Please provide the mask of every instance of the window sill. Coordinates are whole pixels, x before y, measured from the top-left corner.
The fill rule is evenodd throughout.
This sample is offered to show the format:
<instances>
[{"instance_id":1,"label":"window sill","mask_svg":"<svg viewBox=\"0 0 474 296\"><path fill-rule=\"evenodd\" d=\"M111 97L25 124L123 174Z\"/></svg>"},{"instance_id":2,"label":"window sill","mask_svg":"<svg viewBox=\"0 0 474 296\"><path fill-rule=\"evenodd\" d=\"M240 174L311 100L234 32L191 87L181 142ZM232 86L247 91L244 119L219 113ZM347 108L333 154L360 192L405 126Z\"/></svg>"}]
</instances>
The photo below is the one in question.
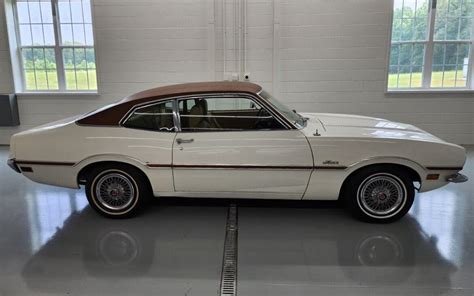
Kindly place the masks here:
<instances>
[{"instance_id":1,"label":"window sill","mask_svg":"<svg viewBox=\"0 0 474 296\"><path fill-rule=\"evenodd\" d=\"M467 94L474 93L474 89L387 89L389 90L385 90L385 94L389 95L392 94Z\"/></svg>"},{"instance_id":2,"label":"window sill","mask_svg":"<svg viewBox=\"0 0 474 296\"><path fill-rule=\"evenodd\" d=\"M99 92L93 91L95 92L17 92L16 95L20 97L23 96L99 96Z\"/></svg>"}]
</instances>

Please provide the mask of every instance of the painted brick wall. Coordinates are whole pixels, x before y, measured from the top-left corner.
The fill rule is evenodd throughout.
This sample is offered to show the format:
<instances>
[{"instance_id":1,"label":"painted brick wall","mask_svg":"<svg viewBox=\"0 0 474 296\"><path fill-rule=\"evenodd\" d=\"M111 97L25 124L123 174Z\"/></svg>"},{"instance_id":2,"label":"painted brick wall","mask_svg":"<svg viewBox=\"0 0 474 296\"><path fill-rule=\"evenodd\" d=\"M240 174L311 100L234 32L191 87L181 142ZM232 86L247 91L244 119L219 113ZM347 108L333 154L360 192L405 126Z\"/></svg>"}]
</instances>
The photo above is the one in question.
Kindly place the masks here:
<instances>
[{"instance_id":1,"label":"painted brick wall","mask_svg":"<svg viewBox=\"0 0 474 296\"><path fill-rule=\"evenodd\" d=\"M298 109L319 112L330 112L351 113L381 117L414 124L442 138L456 143L469 144L474 143L473 131L474 105L474 94L404 94L396 95L384 94L388 47L389 43L391 0L371 0L291 1L281 1L281 47L280 96Z\"/></svg>"},{"instance_id":2,"label":"painted brick wall","mask_svg":"<svg viewBox=\"0 0 474 296\"><path fill-rule=\"evenodd\" d=\"M294 108L300 111L350 113L381 117L414 124L452 142L464 144L474 144L474 97L470 94L410 94L388 95L384 93L391 8L390 0L248 0L248 57L247 68L252 80L260 83ZM213 0L93 0L97 48L100 96L20 96L19 103L22 125L18 128L0 128L0 144L7 144L12 133L57 119L85 112L134 92L159 85L192 81L223 79L223 42L221 1L216 1L215 20L212 13ZM0 4L0 93L11 92L13 88L5 26L4 7ZM233 71L232 39L227 36L227 71ZM227 15L230 24L232 13L232 1L227 1ZM216 24L215 31L209 30L213 18ZM229 32L232 28L232 24L227 26Z\"/></svg>"}]
</instances>

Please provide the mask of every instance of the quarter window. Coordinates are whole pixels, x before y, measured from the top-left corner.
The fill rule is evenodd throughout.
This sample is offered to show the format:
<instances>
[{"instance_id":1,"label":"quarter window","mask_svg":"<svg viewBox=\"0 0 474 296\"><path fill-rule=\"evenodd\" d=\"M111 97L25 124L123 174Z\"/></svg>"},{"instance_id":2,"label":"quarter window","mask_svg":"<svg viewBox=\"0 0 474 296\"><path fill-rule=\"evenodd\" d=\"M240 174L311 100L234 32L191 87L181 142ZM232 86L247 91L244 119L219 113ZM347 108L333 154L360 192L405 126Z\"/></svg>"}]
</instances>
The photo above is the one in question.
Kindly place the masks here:
<instances>
[{"instance_id":1,"label":"quarter window","mask_svg":"<svg viewBox=\"0 0 474 296\"><path fill-rule=\"evenodd\" d=\"M179 112L180 116L181 130L185 132L208 131L234 131L257 130L280 130L286 128L265 109L252 100L245 98L198 98L179 100Z\"/></svg>"},{"instance_id":2,"label":"quarter window","mask_svg":"<svg viewBox=\"0 0 474 296\"><path fill-rule=\"evenodd\" d=\"M130 128L142 129L146 130L159 131L170 131L174 130L173 109L173 104L171 100L167 102L161 103L149 106L141 107L134 110L130 117L125 121L124 126Z\"/></svg>"}]
</instances>

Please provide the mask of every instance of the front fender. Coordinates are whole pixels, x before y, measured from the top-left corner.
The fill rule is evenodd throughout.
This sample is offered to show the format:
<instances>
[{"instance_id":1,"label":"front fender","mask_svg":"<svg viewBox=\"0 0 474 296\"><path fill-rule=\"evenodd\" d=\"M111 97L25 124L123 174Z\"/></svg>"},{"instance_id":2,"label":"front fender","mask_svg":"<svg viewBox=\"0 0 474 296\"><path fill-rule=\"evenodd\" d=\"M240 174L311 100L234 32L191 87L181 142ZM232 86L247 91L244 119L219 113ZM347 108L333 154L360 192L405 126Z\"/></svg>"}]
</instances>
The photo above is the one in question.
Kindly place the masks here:
<instances>
[{"instance_id":1,"label":"front fender","mask_svg":"<svg viewBox=\"0 0 474 296\"><path fill-rule=\"evenodd\" d=\"M401 165L410 168L418 174L420 181L425 180L427 173L426 169L420 164L414 161L407 158L400 157L382 156L377 156L379 157L368 158L352 164L348 166L347 172L350 172L346 175L348 176L355 171L359 169L370 165L383 164L392 164Z\"/></svg>"},{"instance_id":2,"label":"front fender","mask_svg":"<svg viewBox=\"0 0 474 296\"><path fill-rule=\"evenodd\" d=\"M371 165L382 164L392 164L405 166L411 169L417 173L421 181L425 180L427 173L423 166L411 160L399 157L375 157L373 158L365 159L351 164L345 168L337 169L331 169L317 168L313 170L308 186L307 190L304 195L303 199L337 200L338 199L344 182L351 174L360 169Z\"/></svg>"}]
</instances>

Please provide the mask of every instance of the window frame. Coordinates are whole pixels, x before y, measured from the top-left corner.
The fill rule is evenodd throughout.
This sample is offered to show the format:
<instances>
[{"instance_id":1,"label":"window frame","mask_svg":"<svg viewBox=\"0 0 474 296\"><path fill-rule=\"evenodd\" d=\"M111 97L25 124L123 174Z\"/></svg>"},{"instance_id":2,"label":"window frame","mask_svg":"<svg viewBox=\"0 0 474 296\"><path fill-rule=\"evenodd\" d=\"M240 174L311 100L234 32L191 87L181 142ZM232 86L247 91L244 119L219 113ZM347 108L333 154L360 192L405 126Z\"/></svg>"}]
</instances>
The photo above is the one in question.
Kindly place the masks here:
<instances>
[{"instance_id":1,"label":"window frame","mask_svg":"<svg viewBox=\"0 0 474 296\"><path fill-rule=\"evenodd\" d=\"M139 103L131 107L120 120L118 125L122 128L133 128L124 126L124 124L135 111L137 109L169 101L173 101L173 118L175 126L173 131L158 131L146 129L138 129L153 132L163 132L168 133L172 132L177 133L182 133L179 112L179 101L187 99L197 99L205 97L217 98L230 97L247 98L257 103L274 117L277 121L281 123L284 129L274 130L259 130L233 131L234 132L242 132L265 131L273 131L298 130L300 129L286 122L285 123L286 117L278 112L273 110L270 103L266 102L264 98L246 93L227 93L213 93L193 94L182 96L175 96L164 98L159 98L142 103ZM215 133L217 131L207 131ZM188 132L192 134L196 132Z\"/></svg>"},{"instance_id":2,"label":"window frame","mask_svg":"<svg viewBox=\"0 0 474 296\"><path fill-rule=\"evenodd\" d=\"M167 99L169 100L164 100L154 101L154 102L141 105L137 105L133 107L121 121L119 125L124 128L140 130L153 132L166 133L177 132L178 130L178 123L176 113L176 109L177 105L175 99ZM157 105L164 104L168 103L169 102L173 103L172 104L172 113L169 114L174 117L173 118L173 127L168 130L159 130L143 128L126 126L126 122L130 119L137 110Z\"/></svg>"},{"instance_id":3,"label":"window frame","mask_svg":"<svg viewBox=\"0 0 474 296\"><path fill-rule=\"evenodd\" d=\"M429 9L427 23L427 40L417 40L392 42L393 25L394 15L394 5L396 0L390 0L390 25L388 45L387 47L385 81L385 94L410 93L469 93L474 92L474 35L474 28L472 29L471 36L471 40L434 40L437 0L427 0ZM457 44L470 44L468 67L465 87L431 87L432 70L433 60L433 51L435 44L448 44L446 43ZM390 71L391 49L393 44L425 44L425 50L422 77L422 87L405 87L389 88L388 84L389 80ZM474 26L474 18L473 20L473 28Z\"/></svg>"},{"instance_id":4,"label":"window frame","mask_svg":"<svg viewBox=\"0 0 474 296\"><path fill-rule=\"evenodd\" d=\"M281 131L290 130L290 128L271 110L263 104L255 97L251 95L245 94L225 93L220 94L213 94L195 95L187 97L180 97L175 99L176 103L175 105L178 125L177 133L205 133L228 132L262 132ZM238 98L247 99L259 106L266 111L277 121L282 125L283 129L265 129L235 130L224 130L196 131L182 131L181 124L181 116L179 110L179 102L184 100L201 99L222 99L224 98Z\"/></svg>"},{"instance_id":5,"label":"window frame","mask_svg":"<svg viewBox=\"0 0 474 296\"><path fill-rule=\"evenodd\" d=\"M61 37L58 6L59 0L51 0L51 6L55 45L35 45L25 46L21 45L20 28L19 19L16 6L17 0L6 0L5 5L7 17L7 23L9 38L9 45L12 58L12 68L14 77L15 91L17 94L32 95L99 95L99 76L97 50L97 45L94 14L94 6L92 0L90 2L93 45L61 45ZM56 69L58 84L58 89L36 90L28 90L26 86L26 81L24 63L21 51L26 48L37 49L53 49L56 62ZM75 90L66 88L66 76L62 53L64 49L69 49L80 48L85 50L90 49L94 49L95 66L97 89L90 90L82 89ZM15 36L12 39L10 34ZM9 19L14 21L9 23Z\"/></svg>"}]
</instances>

